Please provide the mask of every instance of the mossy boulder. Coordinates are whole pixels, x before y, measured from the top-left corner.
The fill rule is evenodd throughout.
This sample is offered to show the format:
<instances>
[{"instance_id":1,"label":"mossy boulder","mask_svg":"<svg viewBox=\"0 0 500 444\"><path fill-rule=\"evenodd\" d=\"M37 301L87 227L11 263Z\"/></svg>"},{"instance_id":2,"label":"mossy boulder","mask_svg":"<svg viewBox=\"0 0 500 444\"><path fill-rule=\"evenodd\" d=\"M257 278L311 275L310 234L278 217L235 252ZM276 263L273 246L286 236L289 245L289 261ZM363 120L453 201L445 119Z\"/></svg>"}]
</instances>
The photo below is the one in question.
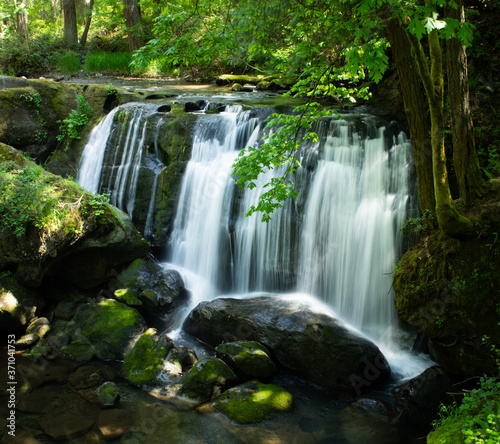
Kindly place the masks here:
<instances>
[{"instance_id":1,"label":"mossy boulder","mask_svg":"<svg viewBox=\"0 0 500 444\"><path fill-rule=\"evenodd\" d=\"M262 345L254 341L240 341L236 342L223 343L216 347L216 356L221 359L233 369L241 379L268 378L275 373L277 369L270 357L269 351Z\"/></svg>"},{"instance_id":2,"label":"mossy boulder","mask_svg":"<svg viewBox=\"0 0 500 444\"><path fill-rule=\"evenodd\" d=\"M390 368L385 358L376 345L343 326L333 315L322 312L303 302L291 301L277 295L268 295L246 299L220 298L200 303L187 317L183 326L185 331L213 347L217 346L223 342L246 341L250 340L264 344L278 364L290 371L314 383L333 389L356 393L382 382L390 373Z\"/></svg>"},{"instance_id":3,"label":"mossy boulder","mask_svg":"<svg viewBox=\"0 0 500 444\"><path fill-rule=\"evenodd\" d=\"M153 386L159 383L157 377L162 369L164 359L169 351L173 347L173 343L167 336L157 334L156 330L151 328L142 334L132 349L126 356L123 363L122 371L126 379L138 386Z\"/></svg>"},{"instance_id":4,"label":"mossy boulder","mask_svg":"<svg viewBox=\"0 0 500 444\"><path fill-rule=\"evenodd\" d=\"M238 383L239 379L235 373L221 360L214 357L206 357L197 361L191 369L185 376L182 382L182 387L179 394L193 400L203 402L215 398L228 388Z\"/></svg>"},{"instance_id":5,"label":"mossy boulder","mask_svg":"<svg viewBox=\"0 0 500 444\"><path fill-rule=\"evenodd\" d=\"M403 255L394 274L393 285L396 294L395 303L399 317L413 326L428 337L430 349L440 365L451 373L466 376L495 372L496 368L495 355L491 350L491 346L500 347L500 245L498 237L500 230L500 183L492 182L490 193L475 206L467 209L464 214L474 222L477 232L475 236L459 240L445 236L437 230L428 229L417 244Z\"/></svg>"},{"instance_id":6,"label":"mossy boulder","mask_svg":"<svg viewBox=\"0 0 500 444\"><path fill-rule=\"evenodd\" d=\"M78 331L93 347L98 358L104 360L123 359L132 348L136 339L144 330L146 325L144 320L137 310L119 302L113 299L104 299L100 301L93 301L80 307L78 312L74 319Z\"/></svg>"},{"instance_id":7,"label":"mossy boulder","mask_svg":"<svg viewBox=\"0 0 500 444\"><path fill-rule=\"evenodd\" d=\"M78 184L47 172L37 165L15 154L13 148L0 145L0 233L0 272L8 270L13 272L14 278L23 285L36 288L41 285L43 279L48 276L72 283L83 288L92 288L107 281L116 273L115 269L149 253L149 246L134 227L126 214L111 206L100 198L84 191Z\"/></svg>"},{"instance_id":8,"label":"mossy boulder","mask_svg":"<svg viewBox=\"0 0 500 444\"><path fill-rule=\"evenodd\" d=\"M93 358L95 353L92 345L85 341L80 339L76 339L69 344L60 348L57 355L61 358L66 359L77 361L88 361Z\"/></svg>"},{"instance_id":9,"label":"mossy boulder","mask_svg":"<svg viewBox=\"0 0 500 444\"><path fill-rule=\"evenodd\" d=\"M110 381L104 383L96 389L96 394L98 398L99 405L102 407L112 407L116 405L119 401L121 396L120 395L118 387L114 382L108 382Z\"/></svg>"},{"instance_id":10,"label":"mossy boulder","mask_svg":"<svg viewBox=\"0 0 500 444\"><path fill-rule=\"evenodd\" d=\"M275 414L292 411L293 405L293 396L283 388L273 384L264 384L256 380L253 380L230 389L221 394L212 404L214 408L224 414L231 420L240 424L247 424L259 422Z\"/></svg>"},{"instance_id":11,"label":"mossy boulder","mask_svg":"<svg viewBox=\"0 0 500 444\"><path fill-rule=\"evenodd\" d=\"M134 292L142 303L141 310L147 311L151 315L167 319L172 312L187 301L189 294L185 287L182 279L179 273L175 270L168 270L156 263L147 261L142 259L137 259L130 264L123 272L118 275L112 289L127 289Z\"/></svg>"}]
</instances>

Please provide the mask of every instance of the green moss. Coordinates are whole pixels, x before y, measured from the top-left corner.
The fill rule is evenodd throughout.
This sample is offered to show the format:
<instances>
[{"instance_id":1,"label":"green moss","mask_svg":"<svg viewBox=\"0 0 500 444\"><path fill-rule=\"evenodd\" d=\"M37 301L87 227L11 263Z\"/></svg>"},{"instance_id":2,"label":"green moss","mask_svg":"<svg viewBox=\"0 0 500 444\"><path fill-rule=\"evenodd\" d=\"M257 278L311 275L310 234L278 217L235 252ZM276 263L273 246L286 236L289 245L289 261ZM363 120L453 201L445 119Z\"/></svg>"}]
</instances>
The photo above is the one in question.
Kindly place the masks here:
<instances>
[{"instance_id":1,"label":"green moss","mask_svg":"<svg viewBox=\"0 0 500 444\"><path fill-rule=\"evenodd\" d=\"M173 344L166 336L158 335L155 329L149 329L140 337L130 352L125 358L122 369L124 375L129 381L138 386L149 385L154 385L158 383L157 376L162 368L163 361Z\"/></svg>"},{"instance_id":2,"label":"green moss","mask_svg":"<svg viewBox=\"0 0 500 444\"><path fill-rule=\"evenodd\" d=\"M261 382L254 380L228 390L221 395L213 404L214 408L227 416L232 420L241 424L247 424L259 422L273 414L291 411L293 404L293 398L291 394L284 389L274 384L262 384Z\"/></svg>"},{"instance_id":3,"label":"green moss","mask_svg":"<svg viewBox=\"0 0 500 444\"><path fill-rule=\"evenodd\" d=\"M62 347L61 348L58 353L58 356L64 359L79 361L87 361L92 359L94 355L94 351L92 346L88 343L81 340L75 340L69 345Z\"/></svg>"},{"instance_id":4,"label":"green moss","mask_svg":"<svg viewBox=\"0 0 500 444\"><path fill-rule=\"evenodd\" d=\"M234 372L221 360L211 357L206 357L197 361L191 369L186 375L183 381L182 386L181 393L191 399L196 400L208 400L220 394L224 389L237 383L238 378Z\"/></svg>"},{"instance_id":5,"label":"green moss","mask_svg":"<svg viewBox=\"0 0 500 444\"><path fill-rule=\"evenodd\" d=\"M141 315L133 308L127 306L113 299L105 299L96 304L90 304L87 308L80 311L77 316L79 325L81 325L81 332L91 343L94 347L97 357L101 359L118 359L122 358L132 342L141 331L145 323Z\"/></svg>"},{"instance_id":6,"label":"green moss","mask_svg":"<svg viewBox=\"0 0 500 444\"><path fill-rule=\"evenodd\" d=\"M114 292L114 295L119 301L124 303L130 306L141 306L142 302L137 298L136 294L133 290L127 289L119 289Z\"/></svg>"}]
</instances>

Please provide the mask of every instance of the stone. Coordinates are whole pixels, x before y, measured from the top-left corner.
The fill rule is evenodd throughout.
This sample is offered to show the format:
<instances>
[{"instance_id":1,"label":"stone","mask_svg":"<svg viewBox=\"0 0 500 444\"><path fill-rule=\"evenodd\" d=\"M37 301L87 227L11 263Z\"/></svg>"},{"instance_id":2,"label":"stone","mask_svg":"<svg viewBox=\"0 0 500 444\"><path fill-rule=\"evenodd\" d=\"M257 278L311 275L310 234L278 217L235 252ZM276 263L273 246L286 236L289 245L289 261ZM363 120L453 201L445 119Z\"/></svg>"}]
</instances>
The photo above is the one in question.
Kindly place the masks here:
<instances>
[{"instance_id":1,"label":"stone","mask_svg":"<svg viewBox=\"0 0 500 444\"><path fill-rule=\"evenodd\" d=\"M130 432L134 426L134 415L133 411L122 409L105 409L100 412L98 424L99 431L102 433L106 440L110 440L118 438L126 433Z\"/></svg>"},{"instance_id":2,"label":"stone","mask_svg":"<svg viewBox=\"0 0 500 444\"><path fill-rule=\"evenodd\" d=\"M161 370L165 356L173 346L173 342L165 335L159 335L155 329L151 328L144 332L139 338L130 352L125 357L123 364L122 371L125 378L133 384L139 386L153 386L159 383L157 377Z\"/></svg>"},{"instance_id":3,"label":"stone","mask_svg":"<svg viewBox=\"0 0 500 444\"><path fill-rule=\"evenodd\" d=\"M62 407L45 415L39 422L41 428L48 436L55 440L70 440L83 435L92 427L95 421L92 417L83 416L77 412L70 411Z\"/></svg>"},{"instance_id":4,"label":"stone","mask_svg":"<svg viewBox=\"0 0 500 444\"><path fill-rule=\"evenodd\" d=\"M74 319L77 328L82 336L93 346L96 357L103 360L116 359L123 359L132 348L138 336L144 331L146 324L143 318L137 310L119 302L113 299L104 299L98 302L93 301L80 307L78 312Z\"/></svg>"},{"instance_id":5,"label":"stone","mask_svg":"<svg viewBox=\"0 0 500 444\"><path fill-rule=\"evenodd\" d=\"M96 393L98 398L98 402L101 407L113 407L118 403L120 399L120 395L118 387L114 382L108 382L110 381L104 383L96 389Z\"/></svg>"},{"instance_id":6,"label":"stone","mask_svg":"<svg viewBox=\"0 0 500 444\"><path fill-rule=\"evenodd\" d=\"M182 387L179 394L192 400L201 402L210 400L220 395L223 391L239 382L239 380L235 373L222 361L214 357L204 357L196 362L189 372L185 376L182 382Z\"/></svg>"},{"instance_id":7,"label":"stone","mask_svg":"<svg viewBox=\"0 0 500 444\"><path fill-rule=\"evenodd\" d=\"M142 301L137 298L136 294L133 290L127 289L119 289L114 291L114 296L117 300L126 304L133 307L136 306L140 306L142 305Z\"/></svg>"},{"instance_id":8,"label":"stone","mask_svg":"<svg viewBox=\"0 0 500 444\"><path fill-rule=\"evenodd\" d=\"M94 356L94 349L91 344L80 339L72 341L69 345L61 347L58 352L58 357L65 359L70 359L76 361L87 361L91 360Z\"/></svg>"},{"instance_id":9,"label":"stone","mask_svg":"<svg viewBox=\"0 0 500 444\"><path fill-rule=\"evenodd\" d=\"M247 424L259 422L269 417L273 414L291 411L293 406L293 396L284 389L274 384L264 384L256 380L253 380L238 386L231 388L223 393L213 402L212 406L235 422L241 424Z\"/></svg>"},{"instance_id":10,"label":"stone","mask_svg":"<svg viewBox=\"0 0 500 444\"><path fill-rule=\"evenodd\" d=\"M390 372L390 368L385 358L376 345L343 326L333 315L315 310L305 302L289 301L277 295L242 299L220 298L200 303L187 317L183 326L185 331L213 347L225 341L252 340L265 345L279 365L305 379L328 388L359 394L367 388L372 388L386 379Z\"/></svg>"},{"instance_id":11,"label":"stone","mask_svg":"<svg viewBox=\"0 0 500 444\"><path fill-rule=\"evenodd\" d=\"M269 351L262 345L254 341L239 341L220 344L216 348L216 356L221 359L236 372L241 379L269 378L278 370L269 355Z\"/></svg>"},{"instance_id":12,"label":"stone","mask_svg":"<svg viewBox=\"0 0 500 444\"><path fill-rule=\"evenodd\" d=\"M105 381L103 376L99 368L91 364L80 367L74 372L69 375L68 380L69 383L74 389L79 390L90 388L94 388L102 385Z\"/></svg>"}]
</instances>

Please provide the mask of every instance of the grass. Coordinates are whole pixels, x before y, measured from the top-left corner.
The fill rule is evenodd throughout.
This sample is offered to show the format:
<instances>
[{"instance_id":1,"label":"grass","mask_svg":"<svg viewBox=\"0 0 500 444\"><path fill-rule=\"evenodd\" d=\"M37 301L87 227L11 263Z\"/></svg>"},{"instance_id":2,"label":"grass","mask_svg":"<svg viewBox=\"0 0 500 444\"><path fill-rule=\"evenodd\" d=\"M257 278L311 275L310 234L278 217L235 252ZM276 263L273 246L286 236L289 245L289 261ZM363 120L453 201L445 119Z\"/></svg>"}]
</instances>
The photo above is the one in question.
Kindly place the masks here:
<instances>
[{"instance_id":1,"label":"grass","mask_svg":"<svg viewBox=\"0 0 500 444\"><path fill-rule=\"evenodd\" d=\"M57 59L57 63L58 71L62 74L73 74L78 72L82 69L82 65L80 61L80 57L78 53L72 51L68 51L61 54Z\"/></svg>"},{"instance_id":2,"label":"grass","mask_svg":"<svg viewBox=\"0 0 500 444\"><path fill-rule=\"evenodd\" d=\"M132 54L127 52L115 52L95 51L97 52L92 52L87 55L85 63L85 70L87 73L91 73L95 72L109 74L131 74L132 72L131 67L129 66L132 59Z\"/></svg>"}]
</instances>

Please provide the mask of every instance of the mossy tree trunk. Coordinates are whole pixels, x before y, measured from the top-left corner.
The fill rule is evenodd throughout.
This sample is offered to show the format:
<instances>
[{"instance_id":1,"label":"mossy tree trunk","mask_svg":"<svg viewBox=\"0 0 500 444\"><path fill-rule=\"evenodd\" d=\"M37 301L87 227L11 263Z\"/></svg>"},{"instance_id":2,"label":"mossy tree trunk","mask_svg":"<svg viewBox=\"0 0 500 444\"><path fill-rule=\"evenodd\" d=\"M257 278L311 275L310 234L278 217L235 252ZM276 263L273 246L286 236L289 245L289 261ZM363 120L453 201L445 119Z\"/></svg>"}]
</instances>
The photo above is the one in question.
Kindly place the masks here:
<instances>
[{"instance_id":1,"label":"mossy tree trunk","mask_svg":"<svg viewBox=\"0 0 500 444\"><path fill-rule=\"evenodd\" d=\"M75 0L62 0L63 13L64 21L64 43L68 46L73 46L78 43L77 32L76 7Z\"/></svg>"},{"instance_id":2,"label":"mossy tree trunk","mask_svg":"<svg viewBox=\"0 0 500 444\"><path fill-rule=\"evenodd\" d=\"M423 92L414 58L412 56L410 39L416 38L409 34L403 25L400 18L394 17L386 21L386 35L390 43L397 70L400 83L400 88L405 108L414 154L418 184L419 203L421 210L435 210L435 205L432 162L432 148L430 142L430 126L427 103Z\"/></svg>"},{"instance_id":3,"label":"mossy tree trunk","mask_svg":"<svg viewBox=\"0 0 500 444\"><path fill-rule=\"evenodd\" d=\"M466 49L457 37L451 37L446 41L447 75L448 91L450 103L452 137L454 154L454 164L460 195L466 205L473 203L477 198L483 195L484 182L475 146L475 141L473 131L473 125L469 103L469 91ZM447 2L445 12L447 17L452 18L462 23L465 21L464 9L462 0L458 0L455 9Z\"/></svg>"},{"instance_id":4,"label":"mossy tree trunk","mask_svg":"<svg viewBox=\"0 0 500 444\"><path fill-rule=\"evenodd\" d=\"M436 205L436 213L439 226L444 233L453 237L459 237L470 234L472 230L472 223L466 218L459 214L452 200L448 179L444 139L444 85L442 53L437 28L430 32L428 39L430 63L431 67L429 71L428 61L421 43L415 39L411 40L412 48L419 74L425 89L431 118L431 137L433 168L433 176Z\"/></svg>"},{"instance_id":5,"label":"mossy tree trunk","mask_svg":"<svg viewBox=\"0 0 500 444\"><path fill-rule=\"evenodd\" d=\"M125 6L124 11L127 31L129 44L129 49L132 51L138 50L142 46L143 40L143 33L141 21L141 17L139 7L135 0L124 0L124 4Z\"/></svg>"}]
</instances>

